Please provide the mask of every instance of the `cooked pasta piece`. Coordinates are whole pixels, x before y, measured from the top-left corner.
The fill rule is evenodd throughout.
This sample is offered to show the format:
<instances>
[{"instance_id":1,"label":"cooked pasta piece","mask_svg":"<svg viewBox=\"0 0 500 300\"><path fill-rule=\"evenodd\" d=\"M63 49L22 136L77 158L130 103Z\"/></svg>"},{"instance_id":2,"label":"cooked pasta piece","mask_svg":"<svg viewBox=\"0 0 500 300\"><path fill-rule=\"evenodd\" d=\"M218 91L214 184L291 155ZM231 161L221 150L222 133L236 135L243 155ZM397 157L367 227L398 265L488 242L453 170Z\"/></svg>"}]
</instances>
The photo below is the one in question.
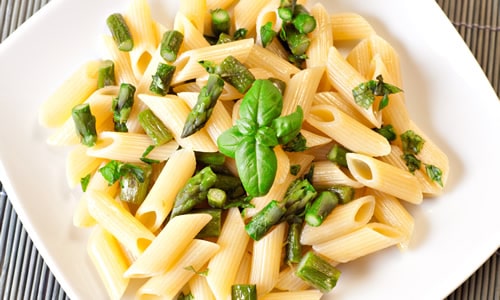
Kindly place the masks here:
<instances>
[{"instance_id":1,"label":"cooked pasta piece","mask_svg":"<svg viewBox=\"0 0 500 300\"><path fill-rule=\"evenodd\" d=\"M87 252L99 276L103 283L108 295L109 299L121 299L123 296L129 284L130 279L123 277L123 274L130 264L119 243L112 235L100 226L96 226L89 237L87 244Z\"/></svg>"},{"instance_id":2,"label":"cooked pasta piece","mask_svg":"<svg viewBox=\"0 0 500 300\"><path fill-rule=\"evenodd\" d=\"M189 17L191 16L179 11L176 15L174 22L174 29L182 33L184 37L182 45L180 51L181 53L189 50L201 48L205 47L209 47L210 45L203 35L203 18L198 18L193 20ZM190 1L181 1L181 7L187 7L186 4L189 4ZM193 12L188 12L186 13L190 14ZM199 27L199 26L201 26L201 31ZM200 20L201 22L197 21Z\"/></svg>"},{"instance_id":3,"label":"cooked pasta piece","mask_svg":"<svg viewBox=\"0 0 500 300\"><path fill-rule=\"evenodd\" d=\"M375 31L369 22L365 18L358 14L349 12L340 13L332 14L330 20L331 23L334 41L356 40L366 38L370 36L375 33Z\"/></svg>"},{"instance_id":4,"label":"cooked pasta piece","mask_svg":"<svg viewBox=\"0 0 500 300\"><path fill-rule=\"evenodd\" d=\"M242 219L238 208L231 208L228 212L219 237L217 243L220 247L219 251L210 261L208 265L209 272L206 276L207 281L212 291L217 299L227 299L231 294L231 286L235 281L240 264L247 248L249 237L245 230L245 225Z\"/></svg>"},{"instance_id":5,"label":"cooked pasta piece","mask_svg":"<svg viewBox=\"0 0 500 300\"><path fill-rule=\"evenodd\" d=\"M250 54L245 62L249 68L262 68L270 72L277 78L286 82L290 81L291 76L301 71L295 66L274 53L258 45L253 45Z\"/></svg>"},{"instance_id":6,"label":"cooked pasta piece","mask_svg":"<svg viewBox=\"0 0 500 300\"><path fill-rule=\"evenodd\" d=\"M337 92L331 91L322 92L316 93L314 98L313 105L320 104L324 104L333 105L359 122L367 127L371 127L372 126L363 116L353 105L357 105L349 101L342 98L342 96Z\"/></svg>"},{"instance_id":7,"label":"cooked pasta piece","mask_svg":"<svg viewBox=\"0 0 500 300\"><path fill-rule=\"evenodd\" d=\"M38 114L40 125L51 128L60 126L71 117L71 111L74 106L83 102L97 89L97 81L98 71L101 61L97 60L93 60L82 65L76 70L61 84L55 90L50 97L43 102L39 109Z\"/></svg>"},{"instance_id":8,"label":"cooked pasta piece","mask_svg":"<svg viewBox=\"0 0 500 300\"><path fill-rule=\"evenodd\" d=\"M137 83L137 79L132 69L129 52L121 51L116 47L116 44L111 35L103 35L102 39L108 58L114 62L115 75L117 82L117 86L120 83L129 83L135 86Z\"/></svg>"},{"instance_id":9,"label":"cooked pasta piece","mask_svg":"<svg viewBox=\"0 0 500 300\"><path fill-rule=\"evenodd\" d=\"M92 157L86 155L87 147L83 145L76 145L68 154L66 158L66 176L68 184L71 188L73 188L80 183L82 178L86 177L88 175L93 175L94 173L104 160L104 159Z\"/></svg>"},{"instance_id":10,"label":"cooked pasta piece","mask_svg":"<svg viewBox=\"0 0 500 300\"><path fill-rule=\"evenodd\" d=\"M345 263L354 260L358 258L381 250L397 244L404 240L403 234L395 228L385 224L373 222L375 223L370 223L352 232L321 244L313 245L313 249L320 254L341 263Z\"/></svg>"},{"instance_id":11,"label":"cooked pasta piece","mask_svg":"<svg viewBox=\"0 0 500 300\"><path fill-rule=\"evenodd\" d=\"M349 169L354 178L366 186L386 193L411 203L418 204L422 202L423 198L421 187L416 177L415 177L409 172L389 164L368 156L356 153L348 153L346 156Z\"/></svg>"},{"instance_id":12,"label":"cooked pasta piece","mask_svg":"<svg viewBox=\"0 0 500 300\"><path fill-rule=\"evenodd\" d=\"M295 266L290 265L280 271L279 277L276 286L277 289L285 291L299 291L308 289L310 286L308 283L295 275Z\"/></svg>"},{"instance_id":13,"label":"cooked pasta piece","mask_svg":"<svg viewBox=\"0 0 500 300\"><path fill-rule=\"evenodd\" d=\"M254 241L253 246L252 267L250 277L250 283L255 284L257 288L257 292L259 296L266 294L272 290L278 280L281 262L281 255L285 237L286 223L283 222L276 226L261 239L258 241Z\"/></svg>"},{"instance_id":14,"label":"cooked pasta piece","mask_svg":"<svg viewBox=\"0 0 500 300\"><path fill-rule=\"evenodd\" d=\"M194 239L188 246L182 254L182 255L169 270L162 273L147 280L139 289L136 295L138 299L146 299L157 298L174 299L190 279L197 275L196 272L203 271L201 269L212 256L218 251L219 247L217 244L207 241L198 239Z\"/></svg>"},{"instance_id":15,"label":"cooked pasta piece","mask_svg":"<svg viewBox=\"0 0 500 300\"><path fill-rule=\"evenodd\" d=\"M289 81L283 97L283 104L282 115L288 115L296 111L297 106L301 106L305 116L307 116L310 110L317 89L324 72L324 67L313 67L302 70L295 74L293 76ZM307 82L307 84L303 83Z\"/></svg>"},{"instance_id":16,"label":"cooked pasta piece","mask_svg":"<svg viewBox=\"0 0 500 300\"><path fill-rule=\"evenodd\" d=\"M355 180L344 170L336 164L327 160L323 160L314 162L314 172L312 178L312 183L315 187L320 188L329 188L336 185L343 185L350 186L354 188L360 188L364 185Z\"/></svg>"},{"instance_id":17,"label":"cooked pasta piece","mask_svg":"<svg viewBox=\"0 0 500 300\"><path fill-rule=\"evenodd\" d=\"M178 12L186 17L186 19L190 21L199 33L203 34L205 32L204 28L205 20L204 20L206 13L207 9L207 5L206 0L184 0L179 2L180 3ZM189 39L189 34L193 33L191 32L188 34L185 34L185 38Z\"/></svg>"},{"instance_id":18,"label":"cooked pasta piece","mask_svg":"<svg viewBox=\"0 0 500 300\"><path fill-rule=\"evenodd\" d=\"M303 128L300 132L302 135L306 140L306 147L309 148L327 145L327 144L331 143L332 139L328 137L326 137L322 135L317 134Z\"/></svg>"},{"instance_id":19,"label":"cooked pasta piece","mask_svg":"<svg viewBox=\"0 0 500 300\"><path fill-rule=\"evenodd\" d=\"M88 209L91 216L105 229L109 232L130 252L133 257L139 257L155 238L154 234L152 233L129 212L107 193L93 190L88 190L87 195Z\"/></svg>"},{"instance_id":20,"label":"cooked pasta piece","mask_svg":"<svg viewBox=\"0 0 500 300\"><path fill-rule=\"evenodd\" d=\"M244 28L248 30L247 36L254 36L256 33L256 21L258 16L260 12L269 2L269 0L239 0L234 7L234 15L235 29Z\"/></svg>"},{"instance_id":21,"label":"cooked pasta piece","mask_svg":"<svg viewBox=\"0 0 500 300\"><path fill-rule=\"evenodd\" d=\"M259 299L266 300L279 300L283 299L292 300L320 300L323 295L323 293L318 290L305 290L301 291L279 292L272 292L264 295L259 298Z\"/></svg>"},{"instance_id":22,"label":"cooked pasta piece","mask_svg":"<svg viewBox=\"0 0 500 300\"><path fill-rule=\"evenodd\" d=\"M140 278L156 276L166 271L176 263L178 259L194 239L200 231L212 218L209 214L201 214L191 214L179 215L171 219L142 254L133 263L124 274L125 277L136 278Z\"/></svg>"},{"instance_id":23,"label":"cooked pasta piece","mask_svg":"<svg viewBox=\"0 0 500 300\"><path fill-rule=\"evenodd\" d=\"M251 273L252 256L250 252L246 251L243 256L241 260L241 262L238 268L238 271L235 278L234 283L235 284L249 284L250 273ZM249 244L250 249L253 245L253 244L250 240Z\"/></svg>"},{"instance_id":24,"label":"cooked pasta piece","mask_svg":"<svg viewBox=\"0 0 500 300\"><path fill-rule=\"evenodd\" d=\"M328 56L329 49L333 46L333 40L332 27L330 15L321 3L316 3L311 9L311 14L316 20L317 25L315 30L310 33L311 43L306 52L307 56L306 63L308 68L315 67L326 67L326 63Z\"/></svg>"},{"instance_id":25,"label":"cooked pasta piece","mask_svg":"<svg viewBox=\"0 0 500 300\"><path fill-rule=\"evenodd\" d=\"M305 245L310 245L319 244L331 240L355 230L367 224L372 218L375 206L375 197L368 195L356 199L346 204L337 206L323 222L321 226L315 227L305 224L302 231L301 239L301 243Z\"/></svg>"},{"instance_id":26,"label":"cooked pasta piece","mask_svg":"<svg viewBox=\"0 0 500 300\"><path fill-rule=\"evenodd\" d=\"M87 156L96 157L119 161L140 163L144 153L153 143L151 139L146 134L134 133L128 133L107 131L105 132L101 132L98 136L98 140L95 146L87 149ZM163 161L168 159L171 155L178 147L178 143L174 141L171 141L163 145L155 147L147 156L147 158Z\"/></svg>"},{"instance_id":27,"label":"cooked pasta piece","mask_svg":"<svg viewBox=\"0 0 500 300\"><path fill-rule=\"evenodd\" d=\"M390 151L390 145L386 138L360 123L332 105L314 105L310 111L309 117L306 121L311 125L324 133L341 144L349 150L372 156L378 156L387 155Z\"/></svg>"},{"instance_id":28,"label":"cooked pasta piece","mask_svg":"<svg viewBox=\"0 0 500 300\"><path fill-rule=\"evenodd\" d=\"M166 219L168 215L171 211L177 194L183 187L195 172L196 164L195 154L192 150L186 149L179 149L170 157L161 171L143 202L137 210L135 216L139 220L148 228L153 232L157 231Z\"/></svg>"},{"instance_id":29,"label":"cooked pasta piece","mask_svg":"<svg viewBox=\"0 0 500 300\"><path fill-rule=\"evenodd\" d=\"M208 284L206 276L196 275L191 278L188 283L190 292L194 299L214 300L216 299L213 294L212 290Z\"/></svg>"}]
</instances>

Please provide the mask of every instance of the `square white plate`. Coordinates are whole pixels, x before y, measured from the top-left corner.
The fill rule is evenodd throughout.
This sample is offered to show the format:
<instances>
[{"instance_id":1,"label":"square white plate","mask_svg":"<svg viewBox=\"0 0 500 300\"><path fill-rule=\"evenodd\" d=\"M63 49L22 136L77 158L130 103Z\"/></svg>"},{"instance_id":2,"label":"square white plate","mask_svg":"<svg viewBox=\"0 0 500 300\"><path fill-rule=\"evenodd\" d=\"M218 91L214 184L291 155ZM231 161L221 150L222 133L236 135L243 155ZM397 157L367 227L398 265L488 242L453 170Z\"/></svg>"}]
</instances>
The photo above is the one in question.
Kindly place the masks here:
<instances>
[{"instance_id":1,"label":"square white plate","mask_svg":"<svg viewBox=\"0 0 500 300\"><path fill-rule=\"evenodd\" d=\"M500 103L485 76L463 41L434 0L409 1L389 0L366 1L362 0L322 1L331 12L351 11L364 15L382 36L394 46L400 55L406 98L412 118L450 157L451 172L446 193L439 198L426 200L423 205L411 208L416 222L416 232L409 250L402 253L393 248L340 267L343 273L337 287L327 299L440 299L446 297L483 263L500 245L500 203L498 196L500 157ZM65 176L65 150L48 147L45 142L49 133L37 124L37 108L62 81L84 61L99 57L99 35L107 32L105 18L113 12L124 12L129 2L118 0L89 0L83 1L53 0L0 45L0 178L31 238L71 299L103 299L105 292L86 254L87 231L72 227L72 213L77 200L67 186ZM177 9L176 1L150 0L154 17L164 23L169 23Z\"/></svg>"}]
</instances>

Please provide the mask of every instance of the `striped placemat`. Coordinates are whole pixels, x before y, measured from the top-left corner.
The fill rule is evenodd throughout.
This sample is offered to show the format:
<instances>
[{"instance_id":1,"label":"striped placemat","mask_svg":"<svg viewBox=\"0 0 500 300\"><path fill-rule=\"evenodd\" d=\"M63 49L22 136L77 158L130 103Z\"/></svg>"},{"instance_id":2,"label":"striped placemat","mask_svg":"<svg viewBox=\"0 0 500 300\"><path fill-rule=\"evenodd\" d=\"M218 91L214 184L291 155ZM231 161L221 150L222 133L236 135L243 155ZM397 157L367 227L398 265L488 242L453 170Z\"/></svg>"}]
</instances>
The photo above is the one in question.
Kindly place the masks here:
<instances>
[{"instance_id":1,"label":"striped placemat","mask_svg":"<svg viewBox=\"0 0 500 300\"><path fill-rule=\"evenodd\" d=\"M9 201L7 193L0 182L0 299L69 299L52 274L24 229ZM470 48L499 96L500 96L500 0L436 0ZM500 300L500 252L497 252L453 293L446 300ZM22 23L50 0L0 0L0 43Z\"/></svg>"}]
</instances>

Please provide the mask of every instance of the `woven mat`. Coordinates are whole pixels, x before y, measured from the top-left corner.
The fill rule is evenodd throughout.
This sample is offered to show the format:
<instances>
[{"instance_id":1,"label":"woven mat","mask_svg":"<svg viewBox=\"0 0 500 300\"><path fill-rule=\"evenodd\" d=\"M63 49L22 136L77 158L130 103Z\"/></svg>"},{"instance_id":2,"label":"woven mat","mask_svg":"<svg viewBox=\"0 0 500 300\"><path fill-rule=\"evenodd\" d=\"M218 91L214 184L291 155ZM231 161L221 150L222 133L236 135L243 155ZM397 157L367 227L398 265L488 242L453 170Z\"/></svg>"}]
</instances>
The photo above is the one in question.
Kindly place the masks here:
<instances>
[{"instance_id":1,"label":"woven mat","mask_svg":"<svg viewBox=\"0 0 500 300\"><path fill-rule=\"evenodd\" d=\"M36 249L19 220L9 201L7 194L0 181L0 291L1 299L69 299L66 295ZM495 0L436 0L468 45L496 91L500 98L500 0ZM498 251L465 282L453 293L446 300L500 300L500 251ZM0 43L28 18L50 0L0 0Z\"/></svg>"}]
</instances>

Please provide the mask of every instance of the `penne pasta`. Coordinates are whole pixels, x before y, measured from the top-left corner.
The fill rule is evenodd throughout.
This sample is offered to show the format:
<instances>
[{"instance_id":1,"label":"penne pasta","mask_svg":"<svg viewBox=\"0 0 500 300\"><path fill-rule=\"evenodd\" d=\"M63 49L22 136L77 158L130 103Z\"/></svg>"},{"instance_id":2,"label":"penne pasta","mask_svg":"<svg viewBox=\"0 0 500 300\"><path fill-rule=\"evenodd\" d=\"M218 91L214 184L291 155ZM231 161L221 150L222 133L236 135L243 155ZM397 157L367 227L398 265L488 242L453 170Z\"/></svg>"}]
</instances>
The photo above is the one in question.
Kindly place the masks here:
<instances>
[{"instance_id":1,"label":"penne pasta","mask_svg":"<svg viewBox=\"0 0 500 300\"><path fill-rule=\"evenodd\" d=\"M334 41L357 40L367 38L376 33L375 31L368 21L360 15L355 13L347 13L339 13L331 15L330 19Z\"/></svg>"},{"instance_id":2,"label":"penne pasta","mask_svg":"<svg viewBox=\"0 0 500 300\"><path fill-rule=\"evenodd\" d=\"M293 300L320 300L323 294L318 290L305 290L303 291L280 292L272 292L263 296L258 299L267 300L278 300L282 299Z\"/></svg>"},{"instance_id":3,"label":"penne pasta","mask_svg":"<svg viewBox=\"0 0 500 300\"><path fill-rule=\"evenodd\" d=\"M350 186L354 188L360 188L364 185L354 179L344 170L336 164L330 161L323 160L314 162L314 171L312 179L312 184L316 187L320 189L324 188L326 189L336 185L341 185Z\"/></svg>"}]
</instances>

